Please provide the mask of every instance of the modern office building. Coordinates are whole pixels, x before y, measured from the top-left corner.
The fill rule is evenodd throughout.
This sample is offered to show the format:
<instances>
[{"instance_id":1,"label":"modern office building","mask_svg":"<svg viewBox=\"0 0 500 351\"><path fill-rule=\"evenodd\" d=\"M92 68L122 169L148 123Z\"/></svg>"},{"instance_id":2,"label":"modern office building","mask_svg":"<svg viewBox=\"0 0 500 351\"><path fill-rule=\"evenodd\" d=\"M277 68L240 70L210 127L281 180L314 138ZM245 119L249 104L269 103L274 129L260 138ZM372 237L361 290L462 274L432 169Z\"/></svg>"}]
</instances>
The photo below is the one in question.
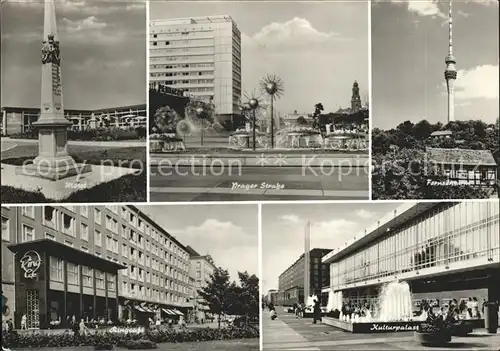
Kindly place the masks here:
<instances>
[{"instance_id":1,"label":"modern office building","mask_svg":"<svg viewBox=\"0 0 500 351\"><path fill-rule=\"evenodd\" d=\"M236 24L230 16L209 16L205 17L181 18L150 21L150 81L153 85L162 84L172 88L183 90L185 94L197 99L213 103L218 117L221 122L231 120L237 115L241 115L240 107L241 101L241 34Z\"/></svg>"},{"instance_id":2,"label":"modern office building","mask_svg":"<svg viewBox=\"0 0 500 351\"><path fill-rule=\"evenodd\" d=\"M65 109L65 118L74 123L69 129L78 130L95 129L105 127L113 127L122 129L146 127L146 105L135 105L133 106L128 106L97 110L73 110ZM40 115L40 108L10 107L2 107L2 111L1 129L2 135L7 136L14 134L26 132L32 129L32 123L37 121Z\"/></svg>"},{"instance_id":3,"label":"modern office building","mask_svg":"<svg viewBox=\"0 0 500 351\"><path fill-rule=\"evenodd\" d=\"M304 303L304 288L306 264L305 256L303 253L299 258L280 275L278 281L278 292L277 305L289 306L295 303ZM311 295L321 296L321 287L328 285L330 279L329 274L329 268L328 264L322 264L321 260L324 255L328 254L332 250L328 249L315 248L309 251L309 291Z\"/></svg>"},{"instance_id":4,"label":"modern office building","mask_svg":"<svg viewBox=\"0 0 500 351\"><path fill-rule=\"evenodd\" d=\"M396 280L409 282L416 310L421 300L433 300L438 304L453 299L477 298L480 303L484 300L493 301L500 301L500 215L499 201L464 201L460 202L419 203L411 202L402 205L376 222L372 227L356 235L355 239L322 258L322 263L330 265L330 285L325 291L333 290L336 301L359 303L369 303L372 307L378 303L378 296L383 285Z\"/></svg>"},{"instance_id":5,"label":"modern office building","mask_svg":"<svg viewBox=\"0 0 500 351\"><path fill-rule=\"evenodd\" d=\"M203 305L203 298L200 297L198 291L207 286L211 276L215 272L216 267L212 258L210 255L202 255L188 245L187 250L189 254L189 265L190 263L189 272L190 276L194 281L194 296L193 305L195 317L199 320L205 320L205 314L208 310L208 306Z\"/></svg>"},{"instance_id":6,"label":"modern office building","mask_svg":"<svg viewBox=\"0 0 500 351\"><path fill-rule=\"evenodd\" d=\"M3 307L19 329L22 315L27 315L28 328L47 328L51 322L65 322L67 317L95 319L109 321L152 318L179 320L193 307L189 297L191 290L189 276L189 253L182 244L136 207L119 205L99 206L67 206L44 206L2 207L2 295L7 298L7 305Z\"/></svg>"}]
</instances>

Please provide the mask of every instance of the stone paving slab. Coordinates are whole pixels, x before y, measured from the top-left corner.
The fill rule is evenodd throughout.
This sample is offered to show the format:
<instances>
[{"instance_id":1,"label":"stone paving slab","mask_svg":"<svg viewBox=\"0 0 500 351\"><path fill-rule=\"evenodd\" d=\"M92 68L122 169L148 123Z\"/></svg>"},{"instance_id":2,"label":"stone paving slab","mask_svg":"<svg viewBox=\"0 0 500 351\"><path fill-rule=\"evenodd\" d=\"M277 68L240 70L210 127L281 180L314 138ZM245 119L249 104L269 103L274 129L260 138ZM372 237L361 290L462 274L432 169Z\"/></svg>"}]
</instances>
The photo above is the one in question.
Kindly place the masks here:
<instances>
[{"instance_id":1,"label":"stone paving slab","mask_svg":"<svg viewBox=\"0 0 500 351\"><path fill-rule=\"evenodd\" d=\"M9 186L27 191L35 192L39 192L49 199L57 201L60 201L81 190L92 188L100 184L109 182L130 174L140 172L140 170L122 167L118 167L97 165L92 165L92 172L77 175L56 181L20 174L18 170L20 166L16 166L5 164L1 164L1 186ZM105 201L104 194L101 201Z\"/></svg>"}]
</instances>

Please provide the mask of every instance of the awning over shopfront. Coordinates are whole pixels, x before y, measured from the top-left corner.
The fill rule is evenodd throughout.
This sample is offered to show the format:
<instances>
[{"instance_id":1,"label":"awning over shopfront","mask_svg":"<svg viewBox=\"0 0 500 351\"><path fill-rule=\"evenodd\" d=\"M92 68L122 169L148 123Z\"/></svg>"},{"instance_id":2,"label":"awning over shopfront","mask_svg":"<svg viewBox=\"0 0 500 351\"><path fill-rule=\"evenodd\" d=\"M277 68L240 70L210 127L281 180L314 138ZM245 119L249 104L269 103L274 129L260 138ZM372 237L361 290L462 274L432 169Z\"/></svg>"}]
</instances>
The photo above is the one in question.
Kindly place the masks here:
<instances>
[{"instance_id":1,"label":"awning over shopfront","mask_svg":"<svg viewBox=\"0 0 500 351\"><path fill-rule=\"evenodd\" d=\"M176 313L175 313L171 310L162 308L162 311L167 314L170 315L176 315Z\"/></svg>"},{"instance_id":2,"label":"awning over shopfront","mask_svg":"<svg viewBox=\"0 0 500 351\"><path fill-rule=\"evenodd\" d=\"M172 310L174 313L180 316L184 316L184 314L178 310L176 309Z\"/></svg>"}]
</instances>

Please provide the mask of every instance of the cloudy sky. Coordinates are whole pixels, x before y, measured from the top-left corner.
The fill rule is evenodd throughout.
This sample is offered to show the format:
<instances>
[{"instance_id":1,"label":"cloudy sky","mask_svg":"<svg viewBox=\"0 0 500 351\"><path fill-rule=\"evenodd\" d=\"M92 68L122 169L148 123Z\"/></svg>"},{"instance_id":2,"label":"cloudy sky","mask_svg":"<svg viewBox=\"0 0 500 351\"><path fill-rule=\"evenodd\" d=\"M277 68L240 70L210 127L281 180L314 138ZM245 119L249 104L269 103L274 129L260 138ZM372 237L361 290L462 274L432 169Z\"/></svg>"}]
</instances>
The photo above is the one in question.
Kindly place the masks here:
<instances>
[{"instance_id":1,"label":"cloudy sky","mask_svg":"<svg viewBox=\"0 0 500 351\"><path fill-rule=\"evenodd\" d=\"M446 123L447 115L446 87L444 78L445 60L448 50L448 1L438 3L432 2L384 2L373 4L372 11L372 70L373 74L372 87L372 106L373 126L385 129L393 127L406 120L418 121L424 118L434 123L439 122ZM498 3L494 1L453 1L453 38L454 54L457 61L458 77L455 83L455 95L456 99L455 116L458 120L481 119L492 124L498 116L499 102L498 30L499 22Z\"/></svg>"},{"instance_id":2,"label":"cloudy sky","mask_svg":"<svg viewBox=\"0 0 500 351\"><path fill-rule=\"evenodd\" d=\"M312 222L310 249L316 248L335 249L362 232L367 228L376 223L380 218L401 205L401 203L367 203L309 204L271 204L262 206L262 258L263 276L262 283L264 294L270 289L278 289L278 276L299 258L304 251L304 238L305 228L308 221Z\"/></svg>"},{"instance_id":3,"label":"cloudy sky","mask_svg":"<svg viewBox=\"0 0 500 351\"><path fill-rule=\"evenodd\" d=\"M315 103L322 102L327 112L350 106L353 81L357 80L360 86L362 100L368 92L368 2L351 2L347 3L335 2L311 2L307 3L293 2L206 2L165 2L161 1L150 5L150 19L157 19L218 15L230 15L237 24L242 34L242 91L249 93L258 88L259 78L266 74L278 74L285 82L285 95L276 104L278 112L287 113L297 110L300 112L313 113Z\"/></svg>"},{"instance_id":4,"label":"cloudy sky","mask_svg":"<svg viewBox=\"0 0 500 351\"><path fill-rule=\"evenodd\" d=\"M63 93L65 109L95 109L116 107L146 103L146 8L144 3L135 2L106 2L95 0L55 0L56 16L61 48ZM2 5L2 57L1 82L2 106L40 108L41 67L40 58L41 43L43 39L44 1L33 0L24 2L12 1Z\"/></svg>"},{"instance_id":5,"label":"cloudy sky","mask_svg":"<svg viewBox=\"0 0 500 351\"><path fill-rule=\"evenodd\" d=\"M140 209L149 215L169 233L186 246L191 246L200 254L210 254L214 260L216 265L228 269L232 280L238 281L237 271L244 271L258 275L258 205L222 205L203 205L139 206Z\"/></svg>"}]
</instances>

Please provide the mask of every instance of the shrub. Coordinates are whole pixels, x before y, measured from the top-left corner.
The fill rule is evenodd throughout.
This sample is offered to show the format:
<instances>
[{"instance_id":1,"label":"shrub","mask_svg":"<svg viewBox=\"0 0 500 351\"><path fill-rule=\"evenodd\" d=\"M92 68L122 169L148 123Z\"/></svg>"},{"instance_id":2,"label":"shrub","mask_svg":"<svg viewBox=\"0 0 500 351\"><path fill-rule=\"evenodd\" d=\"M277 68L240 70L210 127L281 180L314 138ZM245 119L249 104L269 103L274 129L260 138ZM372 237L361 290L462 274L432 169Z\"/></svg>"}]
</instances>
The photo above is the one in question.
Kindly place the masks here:
<instances>
[{"instance_id":1,"label":"shrub","mask_svg":"<svg viewBox=\"0 0 500 351\"><path fill-rule=\"evenodd\" d=\"M42 332L38 332L27 334L20 334L16 332L2 333L2 346L8 348L30 348L53 347L73 347L80 346L109 347L109 345L115 345L121 347L129 347L126 345L143 346L149 346L149 348L155 348L158 343L165 343L198 342L220 340L228 340L258 338L260 333L257 328L233 328L215 329L207 328L181 331L172 329L159 331L154 329L143 334L130 334L101 332L83 335L74 335L69 333L55 334L47 334Z\"/></svg>"},{"instance_id":2,"label":"shrub","mask_svg":"<svg viewBox=\"0 0 500 351\"><path fill-rule=\"evenodd\" d=\"M129 349L155 349L157 348L157 344L149 340L145 339L142 339L138 340L130 340L126 342L124 346Z\"/></svg>"}]
</instances>

